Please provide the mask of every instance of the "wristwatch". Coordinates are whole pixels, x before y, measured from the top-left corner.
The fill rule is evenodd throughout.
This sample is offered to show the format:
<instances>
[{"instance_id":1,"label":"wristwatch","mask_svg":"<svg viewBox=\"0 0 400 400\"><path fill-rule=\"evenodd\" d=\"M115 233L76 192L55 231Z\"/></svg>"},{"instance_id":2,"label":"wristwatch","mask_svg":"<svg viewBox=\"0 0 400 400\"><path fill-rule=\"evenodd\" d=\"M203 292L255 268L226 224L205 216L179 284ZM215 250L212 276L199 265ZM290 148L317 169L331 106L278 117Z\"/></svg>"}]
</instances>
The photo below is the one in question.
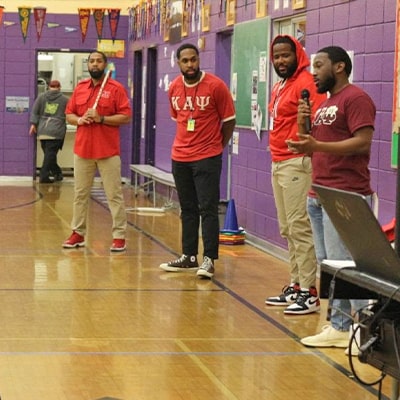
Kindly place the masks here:
<instances>
[{"instance_id":1,"label":"wristwatch","mask_svg":"<svg viewBox=\"0 0 400 400\"><path fill-rule=\"evenodd\" d=\"M104 122L105 117L103 116L100 117L100 122L98 123L103 124Z\"/></svg>"}]
</instances>

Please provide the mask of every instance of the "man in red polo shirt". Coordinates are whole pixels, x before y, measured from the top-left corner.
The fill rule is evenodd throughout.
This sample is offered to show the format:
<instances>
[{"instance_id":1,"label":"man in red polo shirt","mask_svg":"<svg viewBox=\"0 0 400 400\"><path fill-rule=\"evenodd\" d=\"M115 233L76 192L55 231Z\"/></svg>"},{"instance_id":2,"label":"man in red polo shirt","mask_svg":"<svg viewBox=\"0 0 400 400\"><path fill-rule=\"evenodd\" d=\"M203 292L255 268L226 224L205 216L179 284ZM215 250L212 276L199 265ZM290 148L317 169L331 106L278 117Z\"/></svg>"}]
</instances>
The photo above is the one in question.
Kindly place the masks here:
<instances>
[{"instance_id":1,"label":"man in red polo shirt","mask_svg":"<svg viewBox=\"0 0 400 400\"><path fill-rule=\"evenodd\" d=\"M127 221L121 183L121 169L119 125L130 123L131 115L130 102L125 89L120 83L112 79L107 79L104 85L102 85L106 76L107 58L105 54L95 50L88 56L88 68L91 78L79 82L72 95L66 109L67 123L77 126L74 148L74 167L75 189L72 224L72 234L63 244L63 248L70 248L81 247L85 245L85 239L88 202L93 181L97 170L99 171L107 198L113 221L112 232L113 240L110 250L116 252L126 250L125 235Z\"/></svg>"}]
</instances>

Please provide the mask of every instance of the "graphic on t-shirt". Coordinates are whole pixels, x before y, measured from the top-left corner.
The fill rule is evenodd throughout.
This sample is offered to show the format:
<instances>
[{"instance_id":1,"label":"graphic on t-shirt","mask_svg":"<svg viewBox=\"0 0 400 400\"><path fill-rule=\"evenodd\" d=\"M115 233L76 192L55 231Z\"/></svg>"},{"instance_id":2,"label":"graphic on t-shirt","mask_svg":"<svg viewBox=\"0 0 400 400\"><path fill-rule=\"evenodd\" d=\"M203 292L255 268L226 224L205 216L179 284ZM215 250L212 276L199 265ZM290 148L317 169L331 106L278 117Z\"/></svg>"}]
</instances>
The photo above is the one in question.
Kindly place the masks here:
<instances>
[{"instance_id":1,"label":"graphic on t-shirt","mask_svg":"<svg viewBox=\"0 0 400 400\"><path fill-rule=\"evenodd\" d=\"M192 96L187 96L185 102L182 107L182 110L187 110L194 111L195 109L195 105L197 106L200 111L204 111L209 104L210 102L210 96L195 96L195 100ZM178 103L181 97L179 96L175 96L171 98L171 101L172 105L175 110L180 111L181 109Z\"/></svg>"},{"instance_id":2,"label":"graphic on t-shirt","mask_svg":"<svg viewBox=\"0 0 400 400\"><path fill-rule=\"evenodd\" d=\"M51 115L55 115L57 112L59 106L60 105L56 103L52 103L46 102L45 107L44 113Z\"/></svg>"},{"instance_id":3,"label":"graphic on t-shirt","mask_svg":"<svg viewBox=\"0 0 400 400\"><path fill-rule=\"evenodd\" d=\"M332 125L332 123L336 121L338 108L336 105L331 105L331 106L318 109L315 115L315 118L313 123L315 126L320 125Z\"/></svg>"}]
</instances>

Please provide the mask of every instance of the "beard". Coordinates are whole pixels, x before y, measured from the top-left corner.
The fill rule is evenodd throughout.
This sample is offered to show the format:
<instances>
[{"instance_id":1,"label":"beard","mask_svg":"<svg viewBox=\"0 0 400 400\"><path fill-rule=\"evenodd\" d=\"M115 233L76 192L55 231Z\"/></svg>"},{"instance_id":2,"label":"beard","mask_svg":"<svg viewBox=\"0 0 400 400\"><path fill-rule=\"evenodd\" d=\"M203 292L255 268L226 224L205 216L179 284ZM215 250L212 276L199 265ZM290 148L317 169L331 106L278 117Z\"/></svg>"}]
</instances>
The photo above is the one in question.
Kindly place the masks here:
<instances>
[{"instance_id":1,"label":"beard","mask_svg":"<svg viewBox=\"0 0 400 400\"><path fill-rule=\"evenodd\" d=\"M89 73L91 77L91 78L96 79L100 79L103 75L104 74L104 70L90 70Z\"/></svg>"},{"instance_id":2,"label":"beard","mask_svg":"<svg viewBox=\"0 0 400 400\"><path fill-rule=\"evenodd\" d=\"M182 72L182 74L187 82L196 82L199 78L201 74L201 70L198 68L198 69L192 72L193 73L188 73Z\"/></svg>"},{"instance_id":3,"label":"beard","mask_svg":"<svg viewBox=\"0 0 400 400\"><path fill-rule=\"evenodd\" d=\"M323 93L330 92L332 88L336 85L336 80L334 76L328 76L324 81L320 81L318 84L317 88L317 92L322 94Z\"/></svg>"},{"instance_id":4,"label":"beard","mask_svg":"<svg viewBox=\"0 0 400 400\"><path fill-rule=\"evenodd\" d=\"M294 74L296 71L298 66L297 62L296 62L292 64L288 66L287 65L287 69L285 73L280 72L278 67L274 67L276 73L280 78L285 79L289 78L294 75Z\"/></svg>"}]
</instances>

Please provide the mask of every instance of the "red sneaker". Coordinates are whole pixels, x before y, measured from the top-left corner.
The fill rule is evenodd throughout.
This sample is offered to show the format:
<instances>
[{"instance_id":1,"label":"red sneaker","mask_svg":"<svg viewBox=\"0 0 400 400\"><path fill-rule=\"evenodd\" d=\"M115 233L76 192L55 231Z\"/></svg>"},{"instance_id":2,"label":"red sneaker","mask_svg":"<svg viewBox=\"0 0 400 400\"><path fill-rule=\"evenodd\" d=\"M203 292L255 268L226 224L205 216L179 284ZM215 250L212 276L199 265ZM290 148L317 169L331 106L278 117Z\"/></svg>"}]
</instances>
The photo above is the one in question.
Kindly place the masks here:
<instances>
[{"instance_id":1,"label":"red sneaker","mask_svg":"<svg viewBox=\"0 0 400 400\"><path fill-rule=\"evenodd\" d=\"M63 244L63 248L70 248L81 247L85 246L85 243L84 236L81 235L74 231L73 231L71 235Z\"/></svg>"},{"instance_id":2,"label":"red sneaker","mask_svg":"<svg viewBox=\"0 0 400 400\"><path fill-rule=\"evenodd\" d=\"M120 252L126 250L126 248L125 239L113 239L112 245L110 248L111 251L114 252Z\"/></svg>"}]
</instances>

